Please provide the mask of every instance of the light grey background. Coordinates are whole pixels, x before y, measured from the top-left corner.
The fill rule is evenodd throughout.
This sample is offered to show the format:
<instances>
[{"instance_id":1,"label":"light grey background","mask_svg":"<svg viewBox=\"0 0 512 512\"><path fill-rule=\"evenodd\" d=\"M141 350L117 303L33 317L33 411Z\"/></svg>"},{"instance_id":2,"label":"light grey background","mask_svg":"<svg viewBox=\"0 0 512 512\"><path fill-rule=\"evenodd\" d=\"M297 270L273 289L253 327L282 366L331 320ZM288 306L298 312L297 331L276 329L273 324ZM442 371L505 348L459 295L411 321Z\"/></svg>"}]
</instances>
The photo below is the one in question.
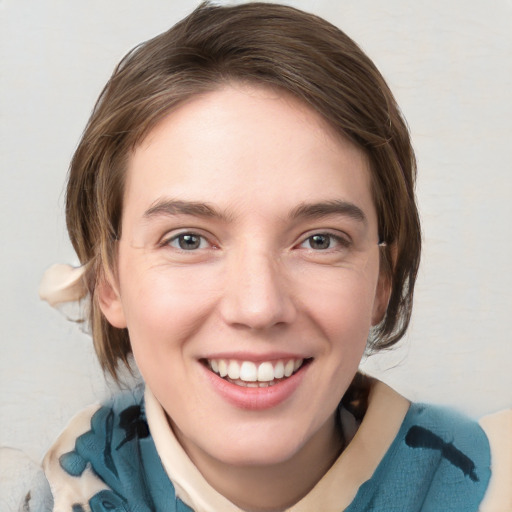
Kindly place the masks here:
<instances>
[{"instance_id":1,"label":"light grey background","mask_svg":"<svg viewBox=\"0 0 512 512\"><path fill-rule=\"evenodd\" d=\"M377 63L392 88L410 124L419 164L418 193L426 245L418 284L413 324L402 348L371 358L364 366L411 399L451 404L475 417L512 405L511 266L512 244L512 100L512 1L436 0L413 2L406 0L352 0L322 1L302 0L288 3L322 15L351 35ZM86 404L101 399L107 391L93 354L91 340L74 325L37 298L37 287L44 270L55 262L77 262L64 230L63 191L67 166L95 100L118 60L134 45L166 29L197 5L196 0L74 0L0 0L0 223L1 227L0 306L0 446L18 448L37 461L71 416Z\"/></svg>"}]
</instances>

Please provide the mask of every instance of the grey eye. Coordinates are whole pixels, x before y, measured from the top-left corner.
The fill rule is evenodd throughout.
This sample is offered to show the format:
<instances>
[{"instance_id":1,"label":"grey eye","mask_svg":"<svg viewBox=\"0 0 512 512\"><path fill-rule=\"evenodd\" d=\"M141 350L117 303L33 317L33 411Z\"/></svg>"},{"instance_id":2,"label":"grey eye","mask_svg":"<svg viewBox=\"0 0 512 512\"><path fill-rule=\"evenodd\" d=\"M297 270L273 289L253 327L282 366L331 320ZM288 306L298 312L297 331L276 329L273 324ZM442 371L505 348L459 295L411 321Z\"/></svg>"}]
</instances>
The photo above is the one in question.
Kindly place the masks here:
<instances>
[{"instance_id":1,"label":"grey eye","mask_svg":"<svg viewBox=\"0 0 512 512\"><path fill-rule=\"evenodd\" d=\"M203 248L207 245L207 241L202 236L191 233L182 233L171 239L169 243L170 246L181 249L181 250L190 251Z\"/></svg>"},{"instance_id":2,"label":"grey eye","mask_svg":"<svg viewBox=\"0 0 512 512\"><path fill-rule=\"evenodd\" d=\"M301 247L315 251L323 251L331 249L340 250L346 250L350 245L350 241L340 236L329 233L315 233L305 239L300 245Z\"/></svg>"},{"instance_id":3,"label":"grey eye","mask_svg":"<svg viewBox=\"0 0 512 512\"><path fill-rule=\"evenodd\" d=\"M330 247L331 243L331 237L328 235L321 234L318 234L314 235L309 238L309 242L312 249L322 250L327 249Z\"/></svg>"},{"instance_id":4,"label":"grey eye","mask_svg":"<svg viewBox=\"0 0 512 512\"><path fill-rule=\"evenodd\" d=\"M307 238L303 243L303 245L307 244L308 248L316 250L325 250L330 248L332 243L332 236L328 234L316 234Z\"/></svg>"}]
</instances>

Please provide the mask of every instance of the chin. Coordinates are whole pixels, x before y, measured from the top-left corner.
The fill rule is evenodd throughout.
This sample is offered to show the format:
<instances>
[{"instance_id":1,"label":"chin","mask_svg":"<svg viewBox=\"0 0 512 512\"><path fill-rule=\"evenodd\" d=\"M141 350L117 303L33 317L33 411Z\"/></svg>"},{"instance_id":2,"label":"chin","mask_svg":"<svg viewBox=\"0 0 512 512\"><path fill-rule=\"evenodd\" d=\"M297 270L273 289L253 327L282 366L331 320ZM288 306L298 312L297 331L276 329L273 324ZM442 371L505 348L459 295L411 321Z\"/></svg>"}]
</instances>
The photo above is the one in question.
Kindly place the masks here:
<instances>
[{"instance_id":1,"label":"chin","mask_svg":"<svg viewBox=\"0 0 512 512\"><path fill-rule=\"evenodd\" d=\"M289 430L282 424L278 426L272 425L255 425L253 431L246 429L226 435L227 442L217 442L212 448L216 453L215 457L227 464L235 466L260 466L281 464L291 459L303 449L308 437L305 433L297 430L296 425Z\"/></svg>"},{"instance_id":2,"label":"chin","mask_svg":"<svg viewBox=\"0 0 512 512\"><path fill-rule=\"evenodd\" d=\"M235 467L260 466L269 466L282 464L293 458L295 454L300 451L301 446L291 444L287 445L272 443L261 443L249 445L235 446L230 449L223 452L221 456L224 463Z\"/></svg>"}]
</instances>

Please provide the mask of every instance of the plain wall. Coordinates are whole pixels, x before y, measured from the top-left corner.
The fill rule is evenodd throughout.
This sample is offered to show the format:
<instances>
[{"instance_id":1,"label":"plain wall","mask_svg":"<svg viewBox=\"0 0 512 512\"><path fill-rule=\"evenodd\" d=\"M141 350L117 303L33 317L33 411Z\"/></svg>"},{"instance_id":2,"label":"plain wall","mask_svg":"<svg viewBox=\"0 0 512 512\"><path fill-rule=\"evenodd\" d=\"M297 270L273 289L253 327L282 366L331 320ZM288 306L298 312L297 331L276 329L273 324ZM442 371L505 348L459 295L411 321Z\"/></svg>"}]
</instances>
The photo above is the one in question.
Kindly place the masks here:
<instances>
[{"instance_id":1,"label":"plain wall","mask_svg":"<svg viewBox=\"0 0 512 512\"><path fill-rule=\"evenodd\" d=\"M509 325L512 309L512 227L511 121L512 117L512 3L508 0L485 2L464 0L417 2L406 0L303 1L288 3L322 15L353 37L377 63L395 94L410 125L419 166L418 195L424 233L424 250L411 329L401 348L371 358L364 366L411 399L451 404L475 417L512 405L512 338ZM94 358L91 339L60 314L38 299L37 288L44 270L55 262L77 262L65 232L63 188L68 164L95 100L118 60L134 45L166 29L197 5L193 0L100 1L96 0L0 0L0 206L1 210L0 395L0 446L18 448L38 460L71 416L87 404L101 399L108 391Z\"/></svg>"}]
</instances>

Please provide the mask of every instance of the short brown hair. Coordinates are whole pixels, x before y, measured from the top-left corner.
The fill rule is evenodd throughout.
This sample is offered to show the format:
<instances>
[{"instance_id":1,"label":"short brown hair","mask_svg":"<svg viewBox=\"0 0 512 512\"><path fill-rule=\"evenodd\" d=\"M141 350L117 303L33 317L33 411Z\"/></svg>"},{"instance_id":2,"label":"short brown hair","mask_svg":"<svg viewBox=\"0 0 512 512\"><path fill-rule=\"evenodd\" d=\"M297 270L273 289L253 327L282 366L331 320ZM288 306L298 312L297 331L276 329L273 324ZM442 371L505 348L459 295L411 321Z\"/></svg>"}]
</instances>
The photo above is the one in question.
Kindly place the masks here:
<instances>
[{"instance_id":1,"label":"short brown hair","mask_svg":"<svg viewBox=\"0 0 512 512\"><path fill-rule=\"evenodd\" d=\"M421 237L414 192L416 168L408 130L393 96L375 65L347 35L323 19L290 7L264 3L249 3L237 6L223 7L203 3L192 13L166 32L136 47L125 56L102 91L71 163L67 188L66 212L69 235L81 262L88 265L86 279L91 299L90 320L95 347L102 367L116 377L120 361L126 363L131 350L127 329L113 328L100 312L96 294L96 283L103 273L115 269L115 245L121 234L121 215L123 204L124 173L128 156L160 119L192 95L212 90L228 82L241 81L279 89L295 96L324 117L337 132L351 140L365 152L370 161L372 190L378 217L379 237L386 243L381 249L381 267L391 282L391 294L385 318L371 333L369 346L375 350L391 346L403 336L410 319L414 286L420 257Z\"/></svg>"}]
</instances>

